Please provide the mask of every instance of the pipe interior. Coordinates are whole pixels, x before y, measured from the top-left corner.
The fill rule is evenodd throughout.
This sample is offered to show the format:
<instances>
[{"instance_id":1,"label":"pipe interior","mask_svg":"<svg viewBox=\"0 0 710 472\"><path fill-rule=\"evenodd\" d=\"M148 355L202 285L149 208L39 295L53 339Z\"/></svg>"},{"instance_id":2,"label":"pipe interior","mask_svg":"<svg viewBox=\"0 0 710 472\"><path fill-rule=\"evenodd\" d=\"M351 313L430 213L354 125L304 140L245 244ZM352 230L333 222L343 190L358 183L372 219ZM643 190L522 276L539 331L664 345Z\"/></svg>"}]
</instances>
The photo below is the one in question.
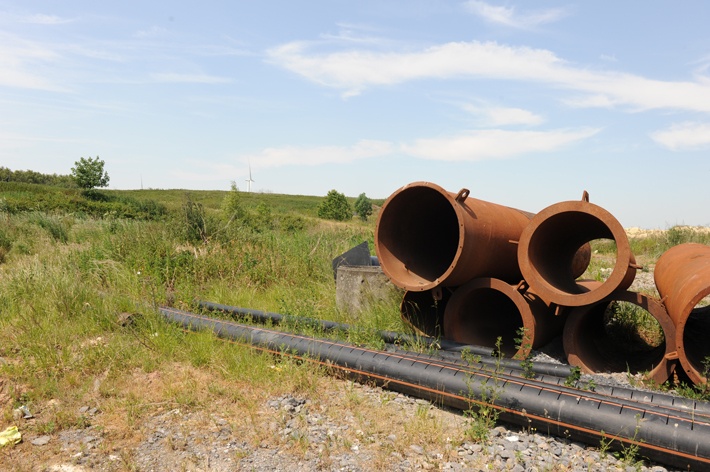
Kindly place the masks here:
<instances>
[{"instance_id":1,"label":"pipe interior","mask_svg":"<svg viewBox=\"0 0 710 472\"><path fill-rule=\"evenodd\" d=\"M599 303L591 307L580 323L579 330L575 339L577 355L594 372L629 372L633 374L650 371L662 361L665 354L665 337L661 326L651 313L634 303L623 301L613 301L609 303Z\"/></svg>"},{"instance_id":2,"label":"pipe interior","mask_svg":"<svg viewBox=\"0 0 710 472\"><path fill-rule=\"evenodd\" d=\"M404 190L395 196L387 204L386 213L381 216L378 228L378 243L382 254L380 263L387 268L391 277L409 285L433 282L447 272L455 259L459 244L459 224L457 215L449 199L438 191L427 187L414 187Z\"/></svg>"},{"instance_id":3,"label":"pipe interior","mask_svg":"<svg viewBox=\"0 0 710 472\"><path fill-rule=\"evenodd\" d=\"M588 291L576 284L575 263L575 255L582 246L592 241L603 239L610 240L615 243L611 231L603 221L596 217L587 213L570 211L555 215L542 222L532 235L529 244L528 254L531 263L541 278L554 288L566 293L579 294ZM592 253L590 267L594 266L594 261L598 256ZM614 255L615 260L617 254L615 250Z\"/></svg>"},{"instance_id":4,"label":"pipe interior","mask_svg":"<svg viewBox=\"0 0 710 472\"><path fill-rule=\"evenodd\" d=\"M516 340L523 325L523 319L517 306L508 296L498 290L490 289L479 289L471 292L457 306L456 314L451 316L457 321L452 327L456 331L452 333L447 332L446 336L458 342L496 348L497 337L501 338L501 351L508 357L514 356L517 351ZM531 337L534 333L528 333Z\"/></svg>"},{"instance_id":5,"label":"pipe interior","mask_svg":"<svg viewBox=\"0 0 710 472\"><path fill-rule=\"evenodd\" d=\"M405 293L401 306L401 314L405 320L418 330L427 335L435 338L439 338L443 336L443 318L447 302L451 295L450 290L442 290L442 300L435 300L432 295L432 291L415 292L409 291Z\"/></svg>"},{"instance_id":6,"label":"pipe interior","mask_svg":"<svg viewBox=\"0 0 710 472\"><path fill-rule=\"evenodd\" d=\"M707 380L710 375L710 346L707 335L710 331L710 296L703 299L691 312L685 324L683 335L683 344L687 360L698 373Z\"/></svg>"}]
</instances>

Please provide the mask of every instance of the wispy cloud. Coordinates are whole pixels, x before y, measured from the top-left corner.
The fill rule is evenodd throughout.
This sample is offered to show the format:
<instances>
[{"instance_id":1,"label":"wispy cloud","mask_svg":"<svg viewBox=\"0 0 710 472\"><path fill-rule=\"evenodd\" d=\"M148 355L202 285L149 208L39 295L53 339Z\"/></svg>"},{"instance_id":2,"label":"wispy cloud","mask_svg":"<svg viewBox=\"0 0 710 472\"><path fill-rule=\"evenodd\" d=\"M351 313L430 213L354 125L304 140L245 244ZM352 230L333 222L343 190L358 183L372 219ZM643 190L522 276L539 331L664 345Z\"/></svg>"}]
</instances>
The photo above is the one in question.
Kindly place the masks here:
<instances>
[{"instance_id":1,"label":"wispy cloud","mask_svg":"<svg viewBox=\"0 0 710 472\"><path fill-rule=\"evenodd\" d=\"M515 7L496 6L482 1L474 0L470 0L464 3L464 7L470 12L480 17L489 22L519 29L530 29L540 25L555 22L568 15L566 10L558 8L552 9L538 10L526 12L518 12Z\"/></svg>"},{"instance_id":2,"label":"wispy cloud","mask_svg":"<svg viewBox=\"0 0 710 472\"><path fill-rule=\"evenodd\" d=\"M464 132L449 136L416 140L410 143L397 144L385 141L362 140L351 146L337 146L303 147L287 146L276 148L268 148L258 153L238 157L239 161L250 162L254 168L275 167L294 165L318 165L336 163L347 163L362 159L383 158L402 154L427 160L448 161L476 161L514 157L540 152L550 152L586 139L598 133L600 129L582 128L580 129L559 129L547 131L517 131L497 129L475 130Z\"/></svg>"},{"instance_id":3,"label":"wispy cloud","mask_svg":"<svg viewBox=\"0 0 710 472\"><path fill-rule=\"evenodd\" d=\"M479 104L467 103L462 105L463 109L468 112L479 117L482 126L489 127L496 127L514 125L538 125L544 123L544 118L528 110L512 107L506 107L488 106L484 104Z\"/></svg>"},{"instance_id":4,"label":"wispy cloud","mask_svg":"<svg viewBox=\"0 0 710 472\"><path fill-rule=\"evenodd\" d=\"M516 131L496 129L471 131L452 136L417 140L411 144L402 146L403 151L410 155L426 159L446 161L476 161L506 158L540 152L550 152L588 138L598 133L600 129L584 128L582 129L563 129L547 131Z\"/></svg>"},{"instance_id":5,"label":"wispy cloud","mask_svg":"<svg viewBox=\"0 0 710 472\"><path fill-rule=\"evenodd\" d=\"M70 23L76 20L69 18L63 18L55 15L41 14L33 14L20 17L16 20L22 23L36 24L47 25L56 25Z\"/></svg>"},{"instance_id":6,"label":"wispy cloud","mask_svg":"<svg viewBox=\"0 0 710 472\"><path fill-rule=\"evenodd\" d=\"M710 148L710 123L688 122L673 125L667 129L663 130L659 130L650 134L650 136L654 141L672 151L680 151L704 149Z\"/></svg>"},{"instance_id":7,"label":"wispy cloud","mask_svg":"<svg viewBox=\"0 0 710 472\"><path fill-rule=\"evenodd\" d=\"M710 112L710 78L696 75L695 80L677 81L663 81L611 70L594 70L573 65L548 50L503 45L496 42L451 42L412 52L385 52L362 49L320 53L310 52L316 44L296 41L284 44L268 51L269 60L318 84L343 90L344 97L358 95L369 87L394 84L423 79L491 79L534 82L585 94L569 102L581 106L598 106L603 103L609 106L625 106L636 110L659 109L677 109Z\"/></svg>"},{"instance_id":8,"label":"wispy cloud","mask_svg":"<svg viewBox=\"0 0 710 472\"><path fill-rule=\"evenodd\" d=\"M171 73L154 73L149 75L154 82L169 83L188 83L211 84L223 84L232 82L232 79L227 77L214 76L205 74L193 74Z\"/></svg>"},{"instance_id":9,"label":"wispy cloud","mask_svg":"<svg viewBox=\"0 0 710 472\"><path fill-rule=\"evenodd\" d=\"M64 89L48 77L40 73L47 65L57 62L61 57L52 47L43 44L25 40L13 35L0 33L0 82L0 86L57 91Z\"/></svg>"},{"instance_id":10,"label":"wispy cloud","mask_svg":"<svg viewBox=\"0 0 710 472\"><path fill-rule=\"evenodd\" d=\"M136 31L133 35L135 38L142 39L155 38L164 36L169 32L166 28L159 26L153 26L143 30Z\"/></svg>"},{"instance_id":11,"label":"wispy cloud","mask_svg":"<svg viewBox=\"0 0 710 472\"><path fill-rule=\"evenodd\" d=\"M391 155L395 149L394 145L386 141L370 140L362 140L351 146L323 146L310 148L290 146L265 149L259 153L241 157L245 162L249 160L254 167L275 167L287 165L317 165L335 163L345 163L352 162L357 160Z\"/></svg>"}]
</instances>

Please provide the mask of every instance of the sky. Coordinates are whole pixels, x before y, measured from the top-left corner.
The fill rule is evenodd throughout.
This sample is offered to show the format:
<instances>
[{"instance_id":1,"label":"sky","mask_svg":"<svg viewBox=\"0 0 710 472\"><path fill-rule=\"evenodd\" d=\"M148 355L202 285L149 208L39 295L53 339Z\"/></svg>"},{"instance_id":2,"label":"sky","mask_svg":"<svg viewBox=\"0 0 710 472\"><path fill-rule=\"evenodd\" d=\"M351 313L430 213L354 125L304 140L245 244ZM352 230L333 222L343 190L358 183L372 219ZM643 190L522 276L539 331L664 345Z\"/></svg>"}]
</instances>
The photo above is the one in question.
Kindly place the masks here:
<instances>
[{"instance_id":1,"label":"sky","mask_svg":"<svg viewBox=\"0 0 710 472\"><path fill-rule=\"evenodd\" d=\"M433 182L454 193L467 187L471 197L536 213L560 201L579 200L586 189L592 202L610 212L625 227L664 229L676 225L710 225L710 35L708 2L582 1L376 0L232 1L70 1L0 0L0 167L68 175L79 157L101 157L113 189L229 189L232 182L242 191L325 196L331 188L352 197L386 198L402 186L417 181Z\"/></svg>"}]
</instances>

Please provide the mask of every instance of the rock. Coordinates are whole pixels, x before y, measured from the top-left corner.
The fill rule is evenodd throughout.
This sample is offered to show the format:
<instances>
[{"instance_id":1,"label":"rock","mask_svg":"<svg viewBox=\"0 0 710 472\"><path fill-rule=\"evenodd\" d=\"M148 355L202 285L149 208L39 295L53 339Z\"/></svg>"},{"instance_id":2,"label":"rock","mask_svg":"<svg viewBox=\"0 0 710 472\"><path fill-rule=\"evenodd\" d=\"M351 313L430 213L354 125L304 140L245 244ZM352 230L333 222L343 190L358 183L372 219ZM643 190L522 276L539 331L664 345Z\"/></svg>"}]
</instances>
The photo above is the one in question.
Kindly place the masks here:
<instances>
[{"instance_id":1,"label":"rock","mask_svg":"<svg viewBox=\"0 0 710 472\"><path fill-rule=\"evenodd\" d=\"M43 446L49 443L51 439L51 437L47 435L43 435L36 438L31 441L31 445L32 444L36 446Z\"/></svg>"}]
</instances>

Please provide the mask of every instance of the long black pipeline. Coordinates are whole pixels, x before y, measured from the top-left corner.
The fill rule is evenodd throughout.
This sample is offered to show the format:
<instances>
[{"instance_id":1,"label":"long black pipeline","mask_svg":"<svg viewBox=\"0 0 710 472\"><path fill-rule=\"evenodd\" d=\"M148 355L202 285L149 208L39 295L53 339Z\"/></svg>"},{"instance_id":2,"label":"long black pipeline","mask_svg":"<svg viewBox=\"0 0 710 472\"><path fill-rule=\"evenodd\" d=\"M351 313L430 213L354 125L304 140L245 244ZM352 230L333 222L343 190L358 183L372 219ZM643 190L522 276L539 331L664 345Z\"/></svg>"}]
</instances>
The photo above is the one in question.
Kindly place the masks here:
<instances>
[{"instance_id":1,"label":"long black pipeline","mask_svg":"<svg viewBox=\"0 0 710 472\"><path fill-rule=\"evenodd\" d=\"M398 352L408 355L420 355L414 352L397 348L401 343L422 344L436 349L429 359L434 360L439 356L441 361L450 362L459 366L470 366L471 362L465 359L465 352L482 364L490 366L512 376L524 376L520 361L498 357L493 349L480 346L462 344L446 340L439 340L425 336L420 337L389 331L380 331L379 334L383 340ZM678 410L693 415L710 416L710 403L666 394L598 384L594 386L594 391L601 394ZM352 329L351 325L331 321L286 315L271 312L225 305L206 301L196 301L197 305L203 309L227 313L239 317L250 317L254 322L280 324L288 322L305 326L318 327L326 331L348 331ZM572 368L567 365L542 362L534 362L531 369L535 380L559 386L568 386L569 379L573 376ZM584 382L576 382L570 387L584 389L588 387ZM481 365L472 368L485 369Z\"/></svg>"},{"instance_id":2,"label":"long black pipeline","mask_svg":"<svg viewBox=\"0 0 710 472\"><path fill-rule=\"evenodd\" d=\"M484 370L493 371L510 376L530 378L540 382L594 392L603 395L649 404L692 418L702 418L706 421L710 420L710 402L702 401L655 392L602 384L592 384L579 380L574 380L570 377L565 377L541 374L537 372L525 372L519 361L512 367L501 364L492 366L487 363L477 363L478 358L468 359L443 357L441 352L426 354L400 349L395 345L387 345L387 351L429 361L437 362L463 369ZM526 377L528 373L533 373L533 377Z\"/></svg>"},{"instance_id":3,"label":"long black pipeline","mask_svg":"<svg viewBox=\"0 0 710 472\"><path fill-rule=\"evenodd\" d=\"M378 335L385 343L419 345L437 349L441 355L451 359L460 358L464 352L480 357L481 362L487 364L497 364L507 369L519 369L520 362L509 359L497 359L494 350L481 346L463 344L444 339L438 339L426 336L419 336L389 331L378 331ZM207 310L224 312L237 317L250 317L254 322L279 324L290 323L306 327L317 327L325 331L341 331L346 332L354 329L351 325L332 321L285 315L277 313L225 305L206 301L196 301L197 306ZM567 377L573 374L571 367L567 365L541 362L533 363L532 371L540 375Z\"/></svg>"},{"instance_id":4,"label":"long black pipeline","mask_svg":"<svg viewBox=\"0 0 710 472\"><path fill-rule=\"evenodd\" d=\"M637 446L642 454L654 461L683 469L698 471L710 471L710 424L664 413L662 409L636 402L570 389L555 387L539 382L485 372L469 371L401 355L359 347L341 342L322 340L218 320L168 308L160 308L160 312L169 320L191 330L209 329L220 337L251 345L257 349L319 363L357 377L375 381L390 389L414 395L461 410L474 409L484 405L498 410L500 421L536 428L544 433L567 437L598 446L601 440L613 440L612 447Z\"/></svg>"}]
</instances>

